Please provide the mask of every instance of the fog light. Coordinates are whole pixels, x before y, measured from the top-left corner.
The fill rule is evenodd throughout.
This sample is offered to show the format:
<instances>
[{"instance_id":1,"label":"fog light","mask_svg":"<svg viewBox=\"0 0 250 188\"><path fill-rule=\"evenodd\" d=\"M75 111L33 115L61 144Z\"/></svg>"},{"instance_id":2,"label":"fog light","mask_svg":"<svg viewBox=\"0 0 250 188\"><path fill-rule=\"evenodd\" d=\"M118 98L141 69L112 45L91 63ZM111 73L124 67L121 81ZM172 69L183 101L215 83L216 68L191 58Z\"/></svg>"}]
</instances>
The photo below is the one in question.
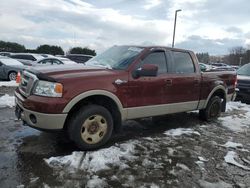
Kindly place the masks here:
<instances>
[{"instance_id":1,"label":"fog light","mask_svg":"<svg viewBox=\"0 0 250 188\"><path fill-rule=\"evenodd\" d=\"M31 114L29 117L32 123L35 124L37 123L37 120L35 115Z\"/></svg>"}]
</instances>

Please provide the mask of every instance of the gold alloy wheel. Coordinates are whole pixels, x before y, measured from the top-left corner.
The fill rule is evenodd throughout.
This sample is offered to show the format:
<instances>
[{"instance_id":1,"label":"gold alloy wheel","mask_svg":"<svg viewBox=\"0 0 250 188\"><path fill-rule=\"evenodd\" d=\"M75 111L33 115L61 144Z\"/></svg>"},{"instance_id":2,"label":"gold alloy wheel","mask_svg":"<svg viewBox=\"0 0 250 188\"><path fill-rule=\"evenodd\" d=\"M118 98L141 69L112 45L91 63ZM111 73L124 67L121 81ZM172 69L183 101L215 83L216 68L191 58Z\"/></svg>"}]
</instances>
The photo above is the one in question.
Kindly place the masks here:
<instances>
[{"instance_id":1,"label":"gold alloy wheel","mask_svg":"<svg viewBox=\"0 0 250 188\"><path fill-rule=\"evenodd\" d=\"M93 115L86 119L82 126L81 131L81 136L84 141L89 144L95 144L101 141L107 132L107 129L108 127L106 119L103 116L99 115Z\"/></svg>"}]
</instances>

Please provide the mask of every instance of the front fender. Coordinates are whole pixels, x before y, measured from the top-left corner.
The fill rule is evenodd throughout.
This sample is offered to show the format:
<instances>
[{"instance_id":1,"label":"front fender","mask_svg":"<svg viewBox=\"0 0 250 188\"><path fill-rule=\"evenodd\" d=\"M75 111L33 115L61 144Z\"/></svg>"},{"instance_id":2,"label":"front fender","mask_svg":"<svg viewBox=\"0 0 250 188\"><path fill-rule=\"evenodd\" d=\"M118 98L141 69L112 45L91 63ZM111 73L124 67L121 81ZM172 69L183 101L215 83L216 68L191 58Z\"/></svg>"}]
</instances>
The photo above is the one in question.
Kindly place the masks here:
<instances>
[{"instance_id":1,"label":"front fender","mask_svg":"<svg viewBox=\"0 0 250 188\"><path fill-rule=\"evenodd\" d=\"M123 120L126 119L127 115L127 111L123 108L122 104L118 97L112 93L104 90L91 90L78 95L71 100L65 107L63 110L63 113L67 113L80 101L88 97L98 95L102 95L108 97L113 100L116 104L121 114Z\"/></svg>"}]
</instances>

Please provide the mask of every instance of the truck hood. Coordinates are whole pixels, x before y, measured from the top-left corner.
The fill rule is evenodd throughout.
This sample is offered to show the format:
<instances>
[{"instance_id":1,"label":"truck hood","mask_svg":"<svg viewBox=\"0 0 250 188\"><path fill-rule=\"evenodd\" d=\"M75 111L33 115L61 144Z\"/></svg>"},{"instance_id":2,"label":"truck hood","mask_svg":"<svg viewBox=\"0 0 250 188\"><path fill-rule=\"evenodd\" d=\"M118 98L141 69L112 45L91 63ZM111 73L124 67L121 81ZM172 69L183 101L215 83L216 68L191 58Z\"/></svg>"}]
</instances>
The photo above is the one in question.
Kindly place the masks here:
<instances>
[{"instance_id":1,"label":"truck hood","mask_svg":"<svg viewBox=\"0 0 250 188\"><path fill-rule=\"evenodd\" d=\"M81 77L90 76L100 75L100 71L102 71L101 75L106 74L113 72L111 69L104 68L100 67L92 66L88 66L80 64L78 65L79 64L75 65L63 65L45 66L31 67L28 69L26 69L27 71L32 73L36 75L40 80L55 81L61 80L69 78Z\"/></svg>"},{"instance_id":2,"label":"truck hood","mask_svg":"<svg viewBox=\"0 0 250 188\"><path fill-rule=\"evenodd\" d=\"M237 79L239 80L243 80L250 81L250 76L241 75L237 75Z\"/></svg>"}]
</instances>

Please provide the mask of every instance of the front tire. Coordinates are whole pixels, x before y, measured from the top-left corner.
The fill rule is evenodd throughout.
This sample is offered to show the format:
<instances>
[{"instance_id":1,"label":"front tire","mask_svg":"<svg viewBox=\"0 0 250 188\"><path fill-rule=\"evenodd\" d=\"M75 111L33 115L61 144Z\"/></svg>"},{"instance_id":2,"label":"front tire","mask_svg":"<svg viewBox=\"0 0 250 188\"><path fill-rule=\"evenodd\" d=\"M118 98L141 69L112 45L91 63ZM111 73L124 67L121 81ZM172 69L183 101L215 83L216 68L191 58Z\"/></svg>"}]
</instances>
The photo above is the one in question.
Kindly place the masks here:
<instances>
[{"instance_id":1,"label":"front tire","mask_svg":"<svg viewBox=\"0 0 250 188\"><path fill-rule=\"evenodd\" d=\"M10 72L8 75L9 82L10 81L15 81L17 76L17 73L15 72Z\"/></svg>"},{"instance_id":2,"label":"front tire","mask_svg":"<svg viewBox=\"0 0 250 188\"><path fill-rule=\"evenodd\" d=\"M69 126L68 130L69 134L70 137L81 150L91 150L96 149L104 145L110 138L112 134L113 130L113 120L110 112L105 108L101 106L97 105L88 105L83 107L77 112L75 116L73 116L69 122Z\"/></svg>"},{"instance_id":3,"label":"front tire","mask_svg":"<svg viewBox=\"0 0 250 188\"><path fill-rule=\"evenodd\" d=\"M200 119L207 121L211 121L216 119L220 116L222 108L222 105L221 98L217 96L215 96L211 98L208 103L205 109L203 109L199 111L199 115Z\"/></svg>"}]
</instances>

